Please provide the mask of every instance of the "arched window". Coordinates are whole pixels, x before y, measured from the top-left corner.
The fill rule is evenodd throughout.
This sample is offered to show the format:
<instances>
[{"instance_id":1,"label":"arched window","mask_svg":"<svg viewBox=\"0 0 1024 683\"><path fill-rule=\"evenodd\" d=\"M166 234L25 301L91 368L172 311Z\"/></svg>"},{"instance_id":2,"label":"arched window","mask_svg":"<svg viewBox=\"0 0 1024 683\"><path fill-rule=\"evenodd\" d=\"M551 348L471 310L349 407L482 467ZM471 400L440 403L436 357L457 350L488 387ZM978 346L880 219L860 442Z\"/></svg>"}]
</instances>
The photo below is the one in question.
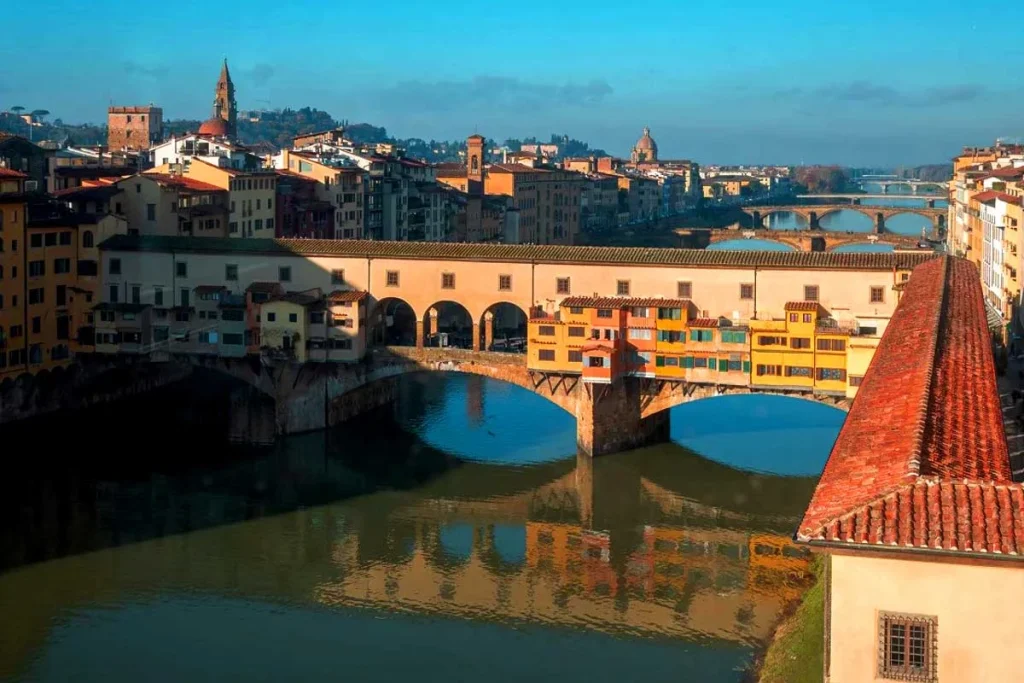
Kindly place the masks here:
<instances>
[{"instance_id":1,"label":"arched window","mask_svg":"<svg viewBox=\"0 0 1024 683\"><path fill-rule=\"evenodd\" d=\"M471 170L474 172L478 171L479 163L477 155L473 155L471 159Z\"/></svg>"},{"instance_id":2,"label":"arched window","mask_svg":"<svg viewBox=\"0 0 1024 683\"><path fill-rule=\"evenodd\" d=\"M94 246L94 242L93 233L90 231L85 231L82 236L82 244L84 248L91 248Z\"/></svg>"}]
</instances>

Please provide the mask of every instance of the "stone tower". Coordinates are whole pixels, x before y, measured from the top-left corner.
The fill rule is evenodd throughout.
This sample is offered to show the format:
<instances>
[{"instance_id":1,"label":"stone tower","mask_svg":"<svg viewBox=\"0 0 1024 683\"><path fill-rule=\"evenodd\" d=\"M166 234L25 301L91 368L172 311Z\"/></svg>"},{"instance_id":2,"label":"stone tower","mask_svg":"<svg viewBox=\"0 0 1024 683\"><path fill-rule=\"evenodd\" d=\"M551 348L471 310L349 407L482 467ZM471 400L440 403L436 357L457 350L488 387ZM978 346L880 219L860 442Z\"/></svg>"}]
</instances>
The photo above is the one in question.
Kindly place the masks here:
<instances>
[{"instance_id":1,"label":"stone tower","mask_svg":"<svg viewBox=\"0 0 1024 683\"><path fill-rule=\"evenodd\" d=\"M467 137L467 155L466 159L467 177L470 182L482 183L484 171L484 137L477 134Z\"/></svg>"},{"instance_id":2,"label":"stone tower","mask_svg":"<svg viewBox=\"0 0 1024 683\"><path fill-rule=\"evenodd\" d=\"M214 106L214 118L221 118L225 123L226 135L233 138L237 132L237 107L235 99L235 90L229 72L226 57L216 86Z\"/></svg>"}]
</instances>

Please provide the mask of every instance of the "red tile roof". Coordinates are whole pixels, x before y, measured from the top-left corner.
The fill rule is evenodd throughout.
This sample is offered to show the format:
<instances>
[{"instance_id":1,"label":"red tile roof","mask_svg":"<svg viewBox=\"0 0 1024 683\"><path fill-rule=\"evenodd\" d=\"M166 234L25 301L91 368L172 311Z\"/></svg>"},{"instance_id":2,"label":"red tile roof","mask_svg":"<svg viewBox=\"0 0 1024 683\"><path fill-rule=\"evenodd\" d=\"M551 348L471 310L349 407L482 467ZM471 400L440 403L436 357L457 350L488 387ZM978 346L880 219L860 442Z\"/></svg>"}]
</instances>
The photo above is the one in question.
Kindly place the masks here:
<instances>
[{"instance_id":1,"label":"red tile roof","mask_svg":"<svg viewBox=\"0 0 1024 683\"><path fill-rule=\"evenodd\" d=\"M582 297L578 296L562 299L560 306L591 308L616 309L648 307L669 307L684 308L689 305L689 300L683 299L643 298L613 297Z\"/></svg>"},{"instance_id":2,"label":"red tile roof","mask_svg":"<svg viewBox=\"0 0 1024 683\"><path fill-rule=\"evenodd\" d=\"M1018 198L1002 192L989 190L989 191L980 192L972 197L975 200L982 203L993 201L999 199L1007 203L1020 204L1021 200Z\"/></svg>"},{"instance_id":3,"label":"red tile roof","mask_svg":"<svg viewBox=\"0 0 1024 683\"><path fill-rule=\"evenodd\" d=\"M718 328L720 320L716 318L699 318L693 320L688 323L688 327L707 328Z\"/></svg>"},{"instance_id":4,"label":"red tile roof","mask_svg":"<svg viewBox=\"0 0 1024 683\"><path fill-rule=\"evenodd\" d=\"M27 178L26 174L10 169L4 168L0 168L0 178Z\"/></svg>"},{"instance_id":5,"label":"red tile roof","mask_svg":"<svg viewBox=\"0 0 1024 683\"><path fill-rule=\"evenodd\" d=\"M927 550L1024 556L1024 488L1012 480L985 309L976 268L968 261L948 257L927 262L916 268L881 341L838 438L797 533L798 541L917 551Z\"/></svg>"},{"instance_id":6,"label":"red tile roof","mask_svg":"<svg viewBox=\"0 0 1024 683\"><path fill-rule=\"evenodd\" d=\"M364 291L346 290L337 290L331 292L328 296L328 300L332 303L340 303L361 301L367 297L368 293Z\"/></svg>"},{"instance_id":7,"label":"red tile roof","mask_svg":"<svg viewBox=\"0 0 1024 683\"><path fill-rule=\"evenodd\" d=\"M486 168L489 173L509 173L513 174L520 173L550 173L550 169L536 168L516 163L508 164L492 164Z\"/></svg>"},{"instance_id":8,"label":"red tile roof","mask_svg":"<svg viewBox=\"0 0 1024 683\"><path fill-rule=\"evenodd\" d=\"M174 186L195 191L210 192L222 192L227 191L222 188L215 185L200 181L187 176L157 173L144 173L143 177L152 179L159 184L167 186Z\"/></svg>"},{"instance_id":9,"label":"red tile roof","mask_svg":"<svg viewBox=\"0 0 1024 683\"><path fill-rule=\"evenodd\" d=\"M1019 167L1004 167L991 169L987 173L987 177L995 177L1007 179L1020 178L1024 178L1024 166Z\"/></svg>"},{"instance_id":10,"label":"red tile roof","mask_svg":"<svg viewBox=\"0 0 1024 683\"><path fill-rule=\"evenodd\" d=\"M790 311L819 311L819 303L811 301L800 301L798 302L787 302L784 307L785 310Z\"/></svg>"}]
</instances>

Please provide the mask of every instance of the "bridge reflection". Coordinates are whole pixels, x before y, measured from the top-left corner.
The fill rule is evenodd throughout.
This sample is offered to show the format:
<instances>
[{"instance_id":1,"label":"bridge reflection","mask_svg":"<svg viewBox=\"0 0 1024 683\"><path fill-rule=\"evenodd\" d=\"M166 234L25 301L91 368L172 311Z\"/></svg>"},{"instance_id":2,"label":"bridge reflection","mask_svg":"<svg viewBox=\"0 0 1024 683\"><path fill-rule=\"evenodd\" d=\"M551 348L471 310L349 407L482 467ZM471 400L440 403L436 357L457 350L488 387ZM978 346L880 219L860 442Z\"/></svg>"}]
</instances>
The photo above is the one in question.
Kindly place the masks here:
<instances>
[{"instance_id":1,"label":"bridge reflection","mask_svg":"<svg viewBox=\"0 0 1024 683\"><path fill-rule=\"evenodd\" d=\"M293 450L191 474L154 475L142 481L113 481L70 475L61 482L19 494L8 490L0 573L0 599L6 614L0 625L0 679L23 670L61 622L81 608L112 608L182 592L311 606L353 606L477 619L559 625L607 632L698 638L749 644L765 640L781 608L804 587L810 559L788 539L813 486L813 480L750 474L712 462L673 444L596 459L584 457L523 468L459 462L420 443L415 460L433 474L383 489L376 465L366 468L352 458L326 456L313 437L291 442ZM338 501L302 509L309 500Z\"/></svg>"}]
</instances>

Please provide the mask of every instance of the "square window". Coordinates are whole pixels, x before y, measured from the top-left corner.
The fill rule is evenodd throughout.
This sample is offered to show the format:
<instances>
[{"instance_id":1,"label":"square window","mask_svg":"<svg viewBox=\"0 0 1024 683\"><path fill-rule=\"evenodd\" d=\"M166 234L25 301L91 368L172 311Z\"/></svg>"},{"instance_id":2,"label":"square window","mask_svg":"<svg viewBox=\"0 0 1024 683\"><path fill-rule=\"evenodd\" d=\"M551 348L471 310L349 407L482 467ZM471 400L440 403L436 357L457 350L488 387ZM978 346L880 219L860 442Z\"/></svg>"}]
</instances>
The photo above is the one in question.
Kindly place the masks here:
<instances>
[{"instance_id":1,"label":"square window","mask_svg":"<svg viewBox=\"0 0 1024 683\"><path fill-rule=\"evenodd\" d=\"M570 294L570 278L556 278L556 293L561 294Z\"/></svg>"},{"instance_id":2,"label":"square window","mask_svg":"<svg viewBox=\"0 0 1024 683\"><path fill-rule=\"evenodd\" d=\"M884 288L879 286L874 286L870 288L870 297L869 301L873 304L877 304L884 303Z\"/></svg>"},{"instance_id":3,"label":"square window","mask_svg":"<svg viewBox=\"0 0 1024 683\"><path fill-rule=\"evenodd\" d=\"M386 286L393 287L399 286L399 271L386 271Z\"/></svg>"},{"instance_id":4,"label":"square window","mask_svg":"<svg viewBox=\"0 0 1024 683\"><path fill-rule=\"evenodd\" d=\"M443 289L455 289L455 275L452 273L442 273L442 283L441 285Z\"/></svg>"},{"instance_id":5,"label":"square window","mask_svg":"<svg viewBox=\"0 0 1024 683\"><path fill-rule=\"evenodd\" d=\"M292 323L296 323L298 322L298 318L297 313L290 313L289 316L289 322Z\"/></svg>"},{"instance_id":6,"label":"square window","mask_svg":"<svg viewBox=\"0 0 1024 683\"><path fill-rule=\"evenodd\" d=\"M804 287L804 301L813 302L819 301L819 287L815 285L808 285Z\"/></svg>"},{"instance_id":7,"label":"square window","mask_svg":"<svg viewBox=\"0 0 1024 683\"><path fill-rule=\"evenodd\" d=\"M617 283L617 295L622 296L629 296L630 292L630 282L625 280L618 280Z\"/></svg>"},{"instance_id":8,"label":"square window","mask_svg":"<svg viewBox=\"0 0 1024 683\"><path fill-rule=\"evenodd\" d=\"M879 619L878 676L884 679L927 683L937 681L937 618L933 616L912 615L881 612Z\"/></svg>"},{"instance_id":9,"label":"square window","mask_svg":"<svg viewBox=\"0 0 1024 683\"><path fill-rule=\"evenodd\" d=\"M687 282L681 281L677 283L677 297L684 299L692 299L692 282Z\"/></svg>"},{"instance_id":10,"label":"square window","mask_svg":"<svg viewBox=\"0 0 1024 683\"><path fill-rule=\"evenodd\" d=\"M538 351L538 360L543 361L555 361L555 351L550 349L542 349Z\"/></svg>"},{"instance_id":11,"label":"square window","mask_svg":"<svg viewBox=\"0 0 1024 683\"><path fill-rule=\"evenodd\" d=\"M345 281L344 276L344 270L338 269L331 271L331 285L343 285Z\"/></svg>"},{"instance_id":12,"label":"square window","mask_svg":"<svg viewBox=\"0 0 1024 683\"><path fill-rule=\"evenodd\" d=\"M291 266L280 266L279 269L279 281L284 282L291 282Z\"/></svg>"},{"instance_id":13,"label":"square window","mask_svg":"<svg viewBox=\"0 0 1024 683\"><path fill-rule=\"evenodd\" d=\"M266 315L266 318L268 322L275 322L276 320L276 313L272 312L268 312Z\"/></svg>"},{"instance_id":14,"label":"square window","mask_svg":"<svg viewBox=\"0 0 1024 683\"><path fill-rule=\"evenodd\" d=\"M187 262L176 262L176 277L187 278Z\"/></svg>"},{"instance_id":15,"label":"square window","mask_svg":"<svg viewBox=\"0 0 1024 683\"><path fill-rule=\"evenodd\" d=\"M118 258L111 258L108 262L108 273L112 275L121 275L121 260Z\"/></svg>"},{"instance_id":16,"label":"square window","mask_svg":"<svg viewBox=\"0 0 1024 683\"><path fill-rule=\"evenodd\" d=\"M225 269L225 280L230 281L238 281L238 264L226 264Z\"/></svg>"},{"instance_id":17,"label":"square window","mask_svg":"<svg viewBox=\"0 0 1024 683\"><path fill-rule=\"evenodd\" d=\"M510 291L512 288L512 275L499 275L499 285L498 287L500 291Z\"/></svg>"},{"instance_id":18,"label":"square window","mask_svg":"<svg viewBox=\"0 0 1024 683\"><path fill-rule=\"evenodd\" d=\"M740 284L740 300L752 300L754 297L754 288L753 284Z\"/></svg>"}]
</instances>

